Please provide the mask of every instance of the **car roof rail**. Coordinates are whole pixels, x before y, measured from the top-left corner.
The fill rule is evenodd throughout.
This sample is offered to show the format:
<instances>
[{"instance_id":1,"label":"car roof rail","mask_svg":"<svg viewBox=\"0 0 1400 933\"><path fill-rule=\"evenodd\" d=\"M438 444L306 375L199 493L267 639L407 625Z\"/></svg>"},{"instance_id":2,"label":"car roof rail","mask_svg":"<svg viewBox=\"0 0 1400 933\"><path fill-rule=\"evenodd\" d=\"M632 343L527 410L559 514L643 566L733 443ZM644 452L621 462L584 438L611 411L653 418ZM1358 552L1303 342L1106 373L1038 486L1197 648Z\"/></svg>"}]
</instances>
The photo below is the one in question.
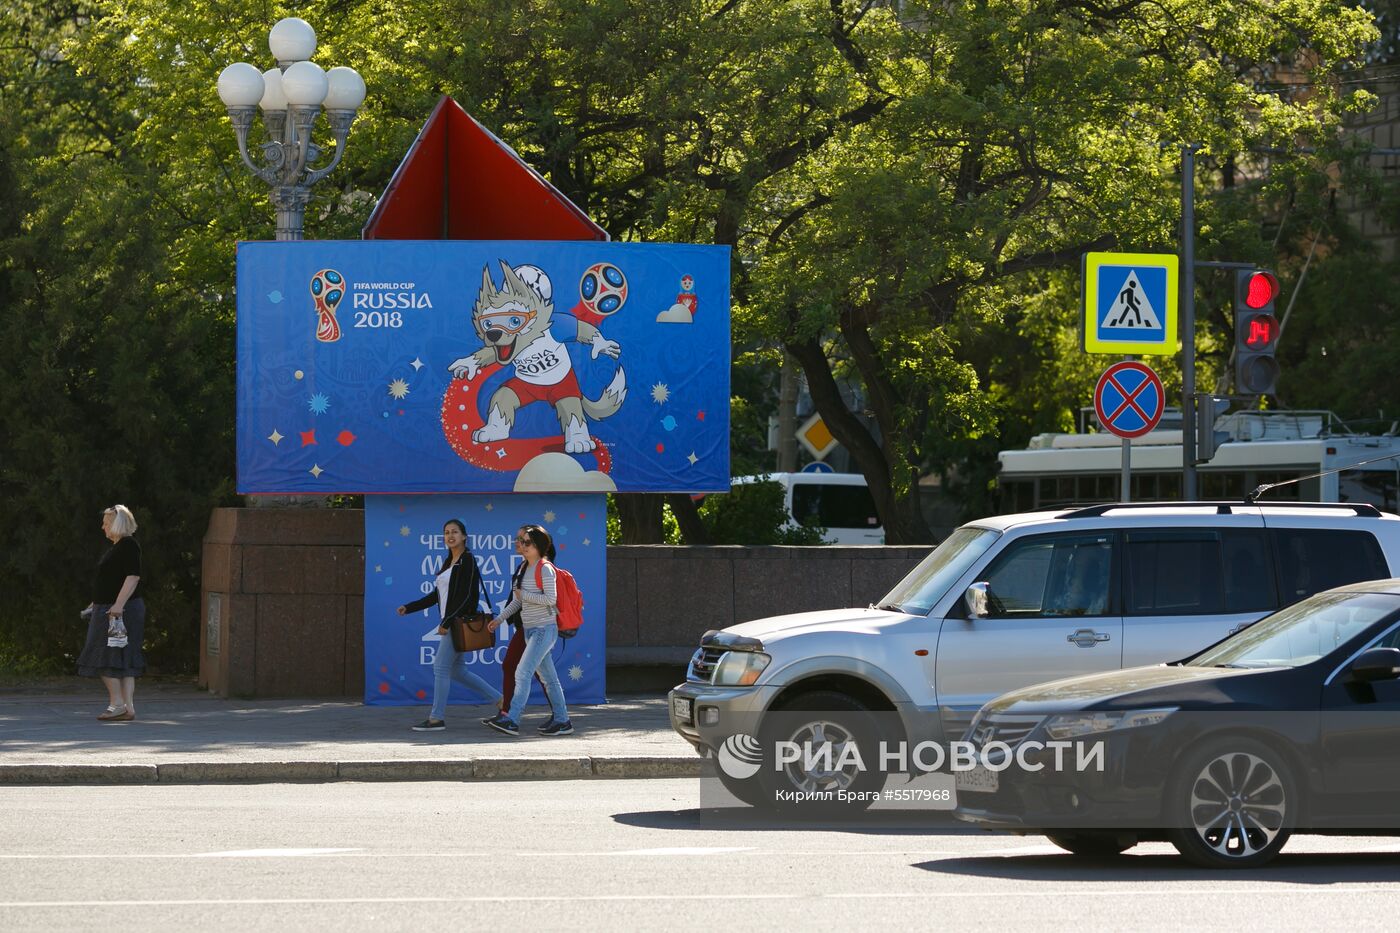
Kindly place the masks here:
<instances>
[{"instance_id":1,"label":"car roof rail","mask_svg":"<svg viewBox=\"0 0 1400 933\"><path fill-rule=\"evenodd\" d=\"M1358 517L1382 517L1380 510L1370 503L1350 502L1300 502L1282 501L1268 502L1202 501L1179 501L1102 503L1084 507L1073 507L1056 517L1064 519L1075 519L1099 517L1112 510L1185 507L1215 507L1218 514L1232 514L1236 507L1251 508L1338 509L1349 509Z\"/></svg>"}]
</instances>

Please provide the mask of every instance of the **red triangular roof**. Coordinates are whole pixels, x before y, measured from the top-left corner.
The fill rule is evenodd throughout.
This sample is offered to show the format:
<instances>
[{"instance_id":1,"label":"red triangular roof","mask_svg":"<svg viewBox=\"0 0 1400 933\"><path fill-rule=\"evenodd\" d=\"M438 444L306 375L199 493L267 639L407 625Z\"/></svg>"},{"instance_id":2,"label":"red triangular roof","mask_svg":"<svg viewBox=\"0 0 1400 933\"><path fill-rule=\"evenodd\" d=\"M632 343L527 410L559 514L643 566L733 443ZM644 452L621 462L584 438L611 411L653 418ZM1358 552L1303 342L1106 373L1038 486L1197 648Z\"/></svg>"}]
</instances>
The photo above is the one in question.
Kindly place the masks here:
<instances>
[{"instance_id":1,"label":"red triangular roof","mask_svg":"<svg viewBox=\"0 0 1400 933\"><path fill-rule=\"evenodd\" d=\"M362 232L363 239L544 240L607 240L609 235L498 138L470 116L456 101L444 94L394 174Z\"/></svg>"}]
</instances>

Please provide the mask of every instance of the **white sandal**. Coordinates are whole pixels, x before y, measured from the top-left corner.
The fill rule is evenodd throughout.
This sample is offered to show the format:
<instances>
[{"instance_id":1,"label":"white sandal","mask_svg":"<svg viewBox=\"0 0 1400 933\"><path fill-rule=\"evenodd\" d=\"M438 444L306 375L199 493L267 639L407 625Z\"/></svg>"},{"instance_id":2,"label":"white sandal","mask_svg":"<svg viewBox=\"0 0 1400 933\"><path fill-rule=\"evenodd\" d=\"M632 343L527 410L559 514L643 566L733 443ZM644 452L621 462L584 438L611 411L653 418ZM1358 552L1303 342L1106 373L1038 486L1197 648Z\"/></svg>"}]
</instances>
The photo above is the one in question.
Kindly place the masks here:
<instances>
[{"instance_id":1,"label":"white sandal","mask_svg":"<svg viewBox=\"0 0 1400 933\"><path fill-rule=\"evenodd\" d=\"M99 714L96 718L102 721L109 721L126 715L127 708L124 704L119 706L115 706L111 705L107 706L103 713Z\"/></svg>"}]
</instances>

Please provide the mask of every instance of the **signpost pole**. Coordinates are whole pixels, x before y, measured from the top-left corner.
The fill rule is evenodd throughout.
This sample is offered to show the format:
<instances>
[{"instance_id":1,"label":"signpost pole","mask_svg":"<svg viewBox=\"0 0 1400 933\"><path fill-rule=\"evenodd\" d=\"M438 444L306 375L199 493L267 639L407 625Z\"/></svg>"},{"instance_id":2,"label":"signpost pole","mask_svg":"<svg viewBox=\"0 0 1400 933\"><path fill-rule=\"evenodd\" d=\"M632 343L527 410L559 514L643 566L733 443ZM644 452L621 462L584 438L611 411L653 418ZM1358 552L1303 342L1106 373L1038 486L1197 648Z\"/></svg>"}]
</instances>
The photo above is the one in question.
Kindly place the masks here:
<instances>
[{"instance_id":1,"label":"signpost pole","mask_svg":"<svg viewBox=\"0 0 1400 933\"><path fill-rule=\"evenodd\" d=\"M1192 143L1182 144L1182 199L1180 325L1183 378L1182 399L1183 499L1189 501L1197 498L1196 445L1194 398L1195 389L1194 302L1195 261L1194 256L1194 156L1199 146Z\"/></svg>"},{"instance_id":2,"label":"signpost pole","mask_svg":"<svg viewBox=\"0 0 1400 933\"><path fill-rule=\"evenodd\" d=\"M1131 441L1126 436L1122 440L1121 492L1120 502L1131 502L1130 468L1131 460Z\"/></svg>"}]
</instances>

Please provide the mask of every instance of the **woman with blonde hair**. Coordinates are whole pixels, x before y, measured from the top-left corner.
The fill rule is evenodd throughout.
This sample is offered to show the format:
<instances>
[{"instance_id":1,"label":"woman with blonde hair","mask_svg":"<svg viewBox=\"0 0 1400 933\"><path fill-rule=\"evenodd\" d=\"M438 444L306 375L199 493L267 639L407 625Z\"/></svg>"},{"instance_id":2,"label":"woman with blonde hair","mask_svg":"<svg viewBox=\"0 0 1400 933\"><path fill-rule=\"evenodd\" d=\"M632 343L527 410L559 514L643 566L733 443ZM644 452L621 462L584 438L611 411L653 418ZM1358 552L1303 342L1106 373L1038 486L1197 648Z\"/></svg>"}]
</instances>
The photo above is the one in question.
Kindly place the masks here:
<instances>
[{"instance_id":1,"label":"woman with blonde hair","mask_svg":"<svg viewBox=\"0 0 1400 933\"><path fill-rule=\"evenodd\" d=\"M109 694L109 705L97 718L103 721L130 721L136 718L134 702L135 679L146 671L142 645L145 616L144 601L139 592L141 573L141 549L133 536L138 527L133 514L125 505L117 504L102 512L102 529L111 544L98 563L93 585L93 601L81 614L89 621L86 642L78 657L78 673L83 676L101 676Z\"/></svg>"}]
</instances>

